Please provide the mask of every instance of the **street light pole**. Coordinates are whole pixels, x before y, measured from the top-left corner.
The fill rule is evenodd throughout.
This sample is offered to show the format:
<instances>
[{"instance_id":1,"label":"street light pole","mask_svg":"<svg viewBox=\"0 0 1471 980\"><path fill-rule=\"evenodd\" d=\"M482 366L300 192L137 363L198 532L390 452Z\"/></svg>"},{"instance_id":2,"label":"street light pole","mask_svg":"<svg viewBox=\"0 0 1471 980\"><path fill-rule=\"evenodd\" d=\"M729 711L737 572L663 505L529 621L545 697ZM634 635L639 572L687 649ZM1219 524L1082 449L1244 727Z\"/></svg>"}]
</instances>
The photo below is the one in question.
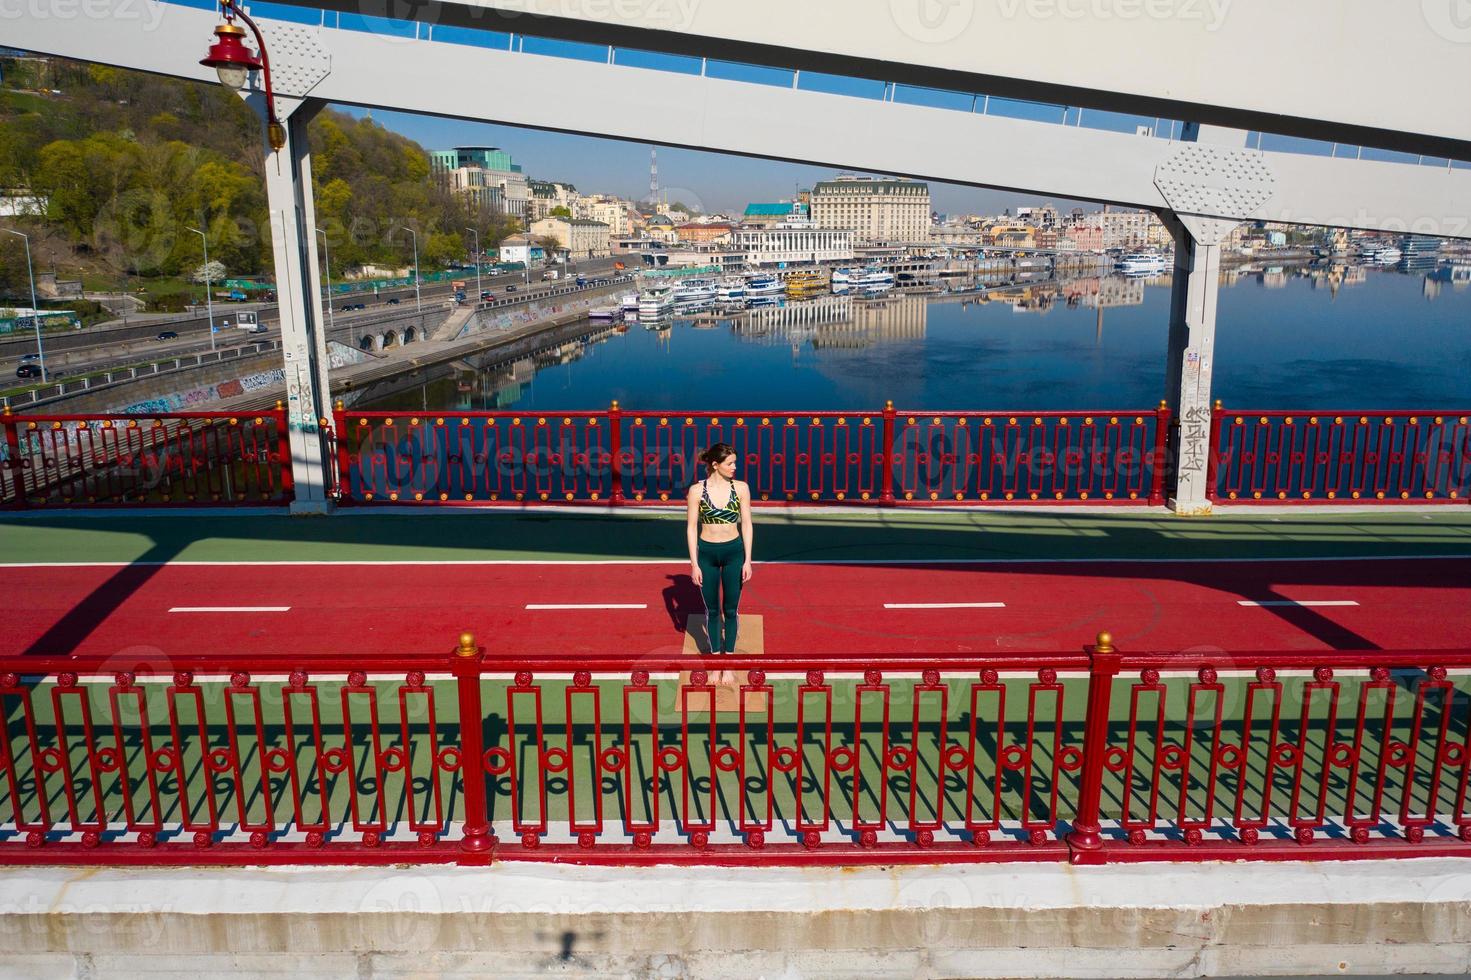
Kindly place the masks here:
<instances>
[{"instance_id":1,"label":"street light pole","mask_svg":"<svg viewBox=\"0 0 1471 980\"><path fill-rule=\"evenodd\" d=\"M475 260L477 287L477 303L483 299L483 292L481 282L481 255L478 242L478 230L467 225L465 229L470 231L474 237Z\"/></svg>"},{"instance_id":2,"label":"street light pole","mask_svg":"<svg viewBox=\"0 0 1471 980\"><path fill-rule=\"evenodd\" d=\"M31 299L32 318L36 339L38 358L42 382L49 380L45 362L44 351L40 326L40 312L37 305L33 270L28 235L9 229L0 229L24 239Z\"/></svg>"},{"instance_id":3,"label":"street light pole","mask_svg":"<svg viewBox=\"0 0 1471 980\"><path fill-rule=\"evenodd\" d=\"M324 263L327 298L327 311L329 315L329 332L335 331L335 321L332 308L330 272L330 254L327 235L323 229L315 228L316 232L322 236L324 253Z\"/></svg>"},{"instance_id":4,"label":"street light pole","mask_svg":"<svg viewBox=\"0 0 1471 980\"><path fill-rule=\"evenodd\" d=\"M413 244L414 266L414 280L416 296L416 312L422 314L422 307L420 295L420 285L419 262L417 256L417 235L414 230L405 226L400 226L402 230L406 231L412 236Z\"/></svg>"},{"instance_id":5,"label":"street light pole","mask_svg":"<svg viewBox=\"0 0 1471 980\"><path fill-rule=\"evenodd\" d=\"M209 324L209 331L210 347L212 352L216 349L215 332L215 326L212 308L212 282L210 274L207 247L207 238L204 232L190 227L190 231L200 235L203 243L204 267L206 279L206 295Z\"/></svg>"}]
</instances>

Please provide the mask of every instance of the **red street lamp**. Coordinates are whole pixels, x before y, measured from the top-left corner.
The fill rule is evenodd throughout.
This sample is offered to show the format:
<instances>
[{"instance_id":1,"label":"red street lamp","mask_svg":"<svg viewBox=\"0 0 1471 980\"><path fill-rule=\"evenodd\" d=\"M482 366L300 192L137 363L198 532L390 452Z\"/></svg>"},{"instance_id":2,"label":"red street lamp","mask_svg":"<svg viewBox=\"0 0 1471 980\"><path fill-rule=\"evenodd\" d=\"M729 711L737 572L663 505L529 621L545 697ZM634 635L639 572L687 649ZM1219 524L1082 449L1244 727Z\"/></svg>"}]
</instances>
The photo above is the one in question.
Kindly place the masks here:
<instances>
[{"instance_id":1,"label":"red street lamp","mask_svg":"<svg viewBox=\"0 0 1471 980\"><path fill-rule=\"evenodd\" d=\"M249 16L237 5L236 0L221 0L222 14L226 20L214 30L216 40L210 46L207 55L199 64L215 68L222 84L237 91L243 88L250 73L259 70L263 71L267 117L267 135L273 150L280 150L285 144L285 129L276 117L268 54L260 30ZM244 44L245 30L233 22L237 16L248 26L254 35L259 58Z\"/></svg>"}]
</instances>

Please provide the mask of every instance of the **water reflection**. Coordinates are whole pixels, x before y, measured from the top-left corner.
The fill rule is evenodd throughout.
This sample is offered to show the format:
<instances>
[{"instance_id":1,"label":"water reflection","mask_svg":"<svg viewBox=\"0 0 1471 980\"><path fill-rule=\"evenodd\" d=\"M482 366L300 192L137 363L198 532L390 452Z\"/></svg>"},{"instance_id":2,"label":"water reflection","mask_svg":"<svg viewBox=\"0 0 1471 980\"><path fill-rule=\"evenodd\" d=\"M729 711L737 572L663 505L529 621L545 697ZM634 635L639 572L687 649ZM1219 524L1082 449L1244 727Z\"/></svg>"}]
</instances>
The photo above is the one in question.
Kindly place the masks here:
<instances>
[{"instance_id":1,"label":"water reflection","mask_svg":"<svg viewBox=\"0 0 1471 980\"><path fill-rule=\"evenodd\" d=\"M501 353L486 354L358 393L357 406L391 409L581 410L604 408L612 399L639 409L871 409L888 399L912 408L1076 409L1150 406L1163 397L1171 274L1141 278L1110 276L954 282L942 294L894 292L882 297L831 296L738 313L709 311L647 323L576 323ZM1467 401L1471 351L1471 265L1447 265L1422 275L1344 261L1315 264L1256 264L1222 270L1217 339L1216 394L1234 406L1290 409L1339 407L1384 408L1455 407Z\"/></svg>"}]
</instances>

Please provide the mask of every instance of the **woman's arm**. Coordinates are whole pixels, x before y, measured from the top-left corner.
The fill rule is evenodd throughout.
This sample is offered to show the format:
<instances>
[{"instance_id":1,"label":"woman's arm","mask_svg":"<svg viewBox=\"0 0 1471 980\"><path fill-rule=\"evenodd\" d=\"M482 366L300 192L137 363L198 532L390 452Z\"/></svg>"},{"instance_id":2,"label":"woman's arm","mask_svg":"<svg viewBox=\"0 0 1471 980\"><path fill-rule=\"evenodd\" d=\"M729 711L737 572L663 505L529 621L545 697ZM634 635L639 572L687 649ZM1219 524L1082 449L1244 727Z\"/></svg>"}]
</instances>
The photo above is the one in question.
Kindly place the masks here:
<instances>
[{"instance_id":1,"label":"woman's arm","mask_svg":"<svg viewBox=\"0 0 1471 980\"><path fill-rule=\"evenodd\" d=\"M702 573L698 564L699 504L701 498L697 485L691 486L687 494L687 520L686 525L687 547L691 569L691 578L697 587L702 585Z\"/></svg>"},{"instance_id":2,"label":"woman's arm","mask_svg":"<svg viewBox=\"0 0 1471 980\"><path fill-rule=\"evenodd\" d=\"M751 577L753 570L753 526L751 512L751 497L749 487L744 481L736 484L735 491L740 495L741 505L741 522L745 553L745 560L742 571L742 582L748 581Z\"/></svg>"}]
</instances>

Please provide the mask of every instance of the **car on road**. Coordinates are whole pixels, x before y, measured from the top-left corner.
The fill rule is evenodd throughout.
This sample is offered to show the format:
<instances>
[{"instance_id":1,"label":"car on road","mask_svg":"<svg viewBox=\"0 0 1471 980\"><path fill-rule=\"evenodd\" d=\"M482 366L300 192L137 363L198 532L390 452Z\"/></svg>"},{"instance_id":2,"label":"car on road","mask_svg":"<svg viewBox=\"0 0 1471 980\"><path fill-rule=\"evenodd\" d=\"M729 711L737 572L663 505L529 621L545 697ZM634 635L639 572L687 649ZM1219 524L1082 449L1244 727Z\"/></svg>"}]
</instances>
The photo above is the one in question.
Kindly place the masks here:
<instances>
[{"instance_id":1,"label":"car on road","mask_svg":"<svg viewBox=\"0 0 1471 980\"><path fill-rule=\"evenodd\" d=\"M505 286L505 291L509 293L518 291L518 287L514 284L509 284Z\"/></svg>"},{"instance_id":2,"label":"car on road","mask_svg":"<svg viewBox=\"0 0 1471 980\"><path fill-rule=\"evenodd\" d=\"M482 291L480 294L480 301L494 301L495 296L493 291Z\"/></svg>"},{"instance_id":3,"label":"car on road","mask_svg":"<svg viewBox=\"0 0 1471 980\"><path fill-rule=\"evenodd\" d=\"M16 374L17 378L39 378L43 375L38 364L22 363L17 367Z\"/></svg>"},{"instance_id":4,"label":"car on road","mask_svg":"<svg viewBox=\"0 0 1471 980\"><path fill-rule=\"evenodd\" d=\"M179 335L176 331L166 330L158 334L156 339L160 341L178 339Z\"/></svg>"},{"instance_id":5,"label":"car on road","mask_svg":"<svg viewBox=\"0 0 1471 980\"><path fill-rule=\"evenodd\" d=\"M20 363L31 363L39 360L39 355L36 353L28 353L22 355L20 358Z\"/></svg>"},{"instance_id":6,"label":"car on road","mask_svg":"<svg viewBox=\"0 0 1471 980\"><path fill-rule=\"evenodd\" d=\"M400 305L400 298L396 297L393 297L386 300L386 305Z\"/></svg>"}]
</instances>

